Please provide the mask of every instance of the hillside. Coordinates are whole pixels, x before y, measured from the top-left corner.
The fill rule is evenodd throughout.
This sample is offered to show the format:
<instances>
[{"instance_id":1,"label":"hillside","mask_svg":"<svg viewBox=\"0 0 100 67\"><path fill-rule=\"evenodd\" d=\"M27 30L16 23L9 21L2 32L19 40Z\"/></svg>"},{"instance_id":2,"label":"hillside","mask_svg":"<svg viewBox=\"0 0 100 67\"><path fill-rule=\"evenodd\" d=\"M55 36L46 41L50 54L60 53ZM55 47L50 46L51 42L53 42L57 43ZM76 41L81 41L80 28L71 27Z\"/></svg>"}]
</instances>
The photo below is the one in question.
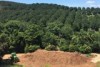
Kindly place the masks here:
<instances>
[{"instance_id":1,"label":"hillside","mask_svg":"<svg viewBox=\"0 0 100 67\"><path fill-rule=\"evenodd\" d=\"M100 8L83 8L77 7L79 8L73 7L64 6L53 4L47 4L43 3L39 4L40 3L34 4L28 4L12 2L4 1L0 1L0 47L1 55L6 54L4 53L19 52L32 52L38 49L54 50L69 51L73 52L76 51L83 53L100 52L100 13Z\"/></svg>"}]
</instances>

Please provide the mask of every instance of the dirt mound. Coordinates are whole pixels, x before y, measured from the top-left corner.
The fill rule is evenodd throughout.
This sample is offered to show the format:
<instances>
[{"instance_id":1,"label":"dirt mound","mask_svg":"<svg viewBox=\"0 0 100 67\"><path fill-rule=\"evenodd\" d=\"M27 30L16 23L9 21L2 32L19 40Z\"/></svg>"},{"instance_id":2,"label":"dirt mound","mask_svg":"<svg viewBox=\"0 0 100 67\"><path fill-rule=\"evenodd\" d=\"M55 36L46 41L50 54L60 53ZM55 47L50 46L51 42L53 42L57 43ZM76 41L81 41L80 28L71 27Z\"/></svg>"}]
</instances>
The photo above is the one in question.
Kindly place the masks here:
<instances>
[{"instance_id":1,"label":"dirt mound","mask_svg":"<svg viewBox=\"0 0 100 67\"><path fill-rule=\"evenodd\" d=\"M74 66L78 67L79 66L80 67L80 65L83 65L83 67L95 67L90 63L89 62L89 58L88 58L83 55L79 53L74 52L74 53L67 52L57 51L51 51L41 50L37 50L37 51L33 53L29 53L21 57L19 58L21 58L21 62L19 62L23 64L27 67L29 67L31 64L31 67L50 67L48 66L53 67L76 67ZM88 62L89 65L87 65Z\"/></svg>"}]
</instances>

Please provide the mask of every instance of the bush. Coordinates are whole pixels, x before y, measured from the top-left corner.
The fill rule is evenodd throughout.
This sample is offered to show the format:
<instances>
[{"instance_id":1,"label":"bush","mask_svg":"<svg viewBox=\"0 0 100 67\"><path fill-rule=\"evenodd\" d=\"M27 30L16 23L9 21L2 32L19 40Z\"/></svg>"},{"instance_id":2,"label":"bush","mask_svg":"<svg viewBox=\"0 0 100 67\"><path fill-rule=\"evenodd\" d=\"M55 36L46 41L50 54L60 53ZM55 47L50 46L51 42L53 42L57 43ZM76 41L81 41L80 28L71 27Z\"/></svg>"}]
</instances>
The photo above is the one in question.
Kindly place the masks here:
<instances>
[{"instance_id":1,"label":"bush","mask_svg":"<svg viewBox=\"0 0 100 67\"><path fill-rule=\"evenodd\" d=\"M69 47L69 51L73 52L78 51L78 46L76 45L70 44Z\"/></svg>"},{"instance_id":2,"label":"bush","mask_svg":"<svg viewBox=\"0 0 100 67\"><path fill-rule=\"evenodd\" d=\"M30 45L28 46L27 44L24 50L27 54L27 52L32 52L40 48L38 45Z\"/></svg>"},{"instance_id":3,"label":"bush","mask_svg":"<svg viewBox=\"0 0 100 67\"><path fill-rule=\"evenodd\" d=\"M92 51L91 47L85 44L85 45L79 47L79 51L82 53L91 53Z\"/></svg>"},{"instance_id":4,"label":"bush","mask_svg":"<svg viewBox=\"0 0 100 67\"><path fill-rule=\"evenodd\" d=\"M14 52L15 47L14 46L10 46L9 48L9 52Z\"/></svg>"},{"instance_id":5,"label":"bush","mask_svg":"<svg viewBox=\"0 0 100 67\"><path fill-rule=\"evenodd\" d=\"M52 45L49 44L45 49L50 51L51 50L57 50L56 46Z\"/></svg>"},{"instance_id":6,"label":"bush","mask_svg":"<svg viewBox=\"0 0 100 67\"><path fill-rule=\"evenodd\" d=\"M68 51L69 50L69 46L67 45L60 45L59 47L61 51Z\"/></svg>"}]
</instances>

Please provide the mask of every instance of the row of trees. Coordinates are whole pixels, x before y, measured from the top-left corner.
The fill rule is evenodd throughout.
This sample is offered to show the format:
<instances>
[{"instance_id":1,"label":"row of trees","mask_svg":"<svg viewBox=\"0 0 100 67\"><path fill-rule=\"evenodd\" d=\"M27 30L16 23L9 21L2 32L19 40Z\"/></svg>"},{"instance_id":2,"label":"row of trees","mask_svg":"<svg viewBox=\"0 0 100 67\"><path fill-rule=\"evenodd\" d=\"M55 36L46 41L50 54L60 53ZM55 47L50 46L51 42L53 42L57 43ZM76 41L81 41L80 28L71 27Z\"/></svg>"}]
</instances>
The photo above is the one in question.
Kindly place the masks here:
<instances>
[{"instance_id":1,"label":"row of trees","mask_svg":"<svg viewBox=\"0 0 100 67\"><path fill-rule=\"evenodd\" d=\"M28 23L24 22L11 20L12 21L9 21L5 23L1 23L0 26L0 54L8 53L15 52L28 52L35 51L37 49L41 49L54 50L71 51L78 51L83 53L96 52L100 52L100 30L98 31L92 30L91 28L86 31L84 29L80 29L80 31L78 32L74 32L70 25L69 24L63 25L62 24L57 22L49 23L46 28L42 28L38 25L32 23Z\"/></svg>"},{"instance_id":2,"label":"row of trees","mask_svg":"<svg viewBox=\"0 0 100 67\"><path fill-rule=\"evenodd\" d=\"M61 6L57 5L49 4L25 4L9 2L2 2L1 0L0 5L0 56L2 56L6 53L17 52L31 52L36 50L37 49L57 50L68 51L76 51L84 53L96 52L100 52L100 18L100 9L98 8L78 8Z\"/></svg>"}]
</instances>

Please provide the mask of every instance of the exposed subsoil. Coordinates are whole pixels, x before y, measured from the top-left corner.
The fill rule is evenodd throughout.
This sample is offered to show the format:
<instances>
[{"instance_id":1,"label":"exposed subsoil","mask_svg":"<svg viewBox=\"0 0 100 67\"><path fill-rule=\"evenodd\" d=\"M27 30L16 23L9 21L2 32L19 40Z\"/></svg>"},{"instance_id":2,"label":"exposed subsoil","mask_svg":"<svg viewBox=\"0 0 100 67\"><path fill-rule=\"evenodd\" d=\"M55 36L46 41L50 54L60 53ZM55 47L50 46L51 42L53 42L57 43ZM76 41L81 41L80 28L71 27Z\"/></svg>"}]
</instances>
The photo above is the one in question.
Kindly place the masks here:
<instances>
[{"instance_id":1,"label":"exposed subsoil","mask_svg":"<svg viewBox=\"0 0 100 67\"><path fill-rule=\"evenodd\" d=\"M90 58L89 58L82 54L75 52L70 52L56 51L50 51L42 50L38 50L32 53L28 53L23 55L18 58L20 58L20 62L17 63L20 64L21 64L25 66L26 67L95 67L95 64L91 62L90 63Z\"/></svg>"}]
</instances>

